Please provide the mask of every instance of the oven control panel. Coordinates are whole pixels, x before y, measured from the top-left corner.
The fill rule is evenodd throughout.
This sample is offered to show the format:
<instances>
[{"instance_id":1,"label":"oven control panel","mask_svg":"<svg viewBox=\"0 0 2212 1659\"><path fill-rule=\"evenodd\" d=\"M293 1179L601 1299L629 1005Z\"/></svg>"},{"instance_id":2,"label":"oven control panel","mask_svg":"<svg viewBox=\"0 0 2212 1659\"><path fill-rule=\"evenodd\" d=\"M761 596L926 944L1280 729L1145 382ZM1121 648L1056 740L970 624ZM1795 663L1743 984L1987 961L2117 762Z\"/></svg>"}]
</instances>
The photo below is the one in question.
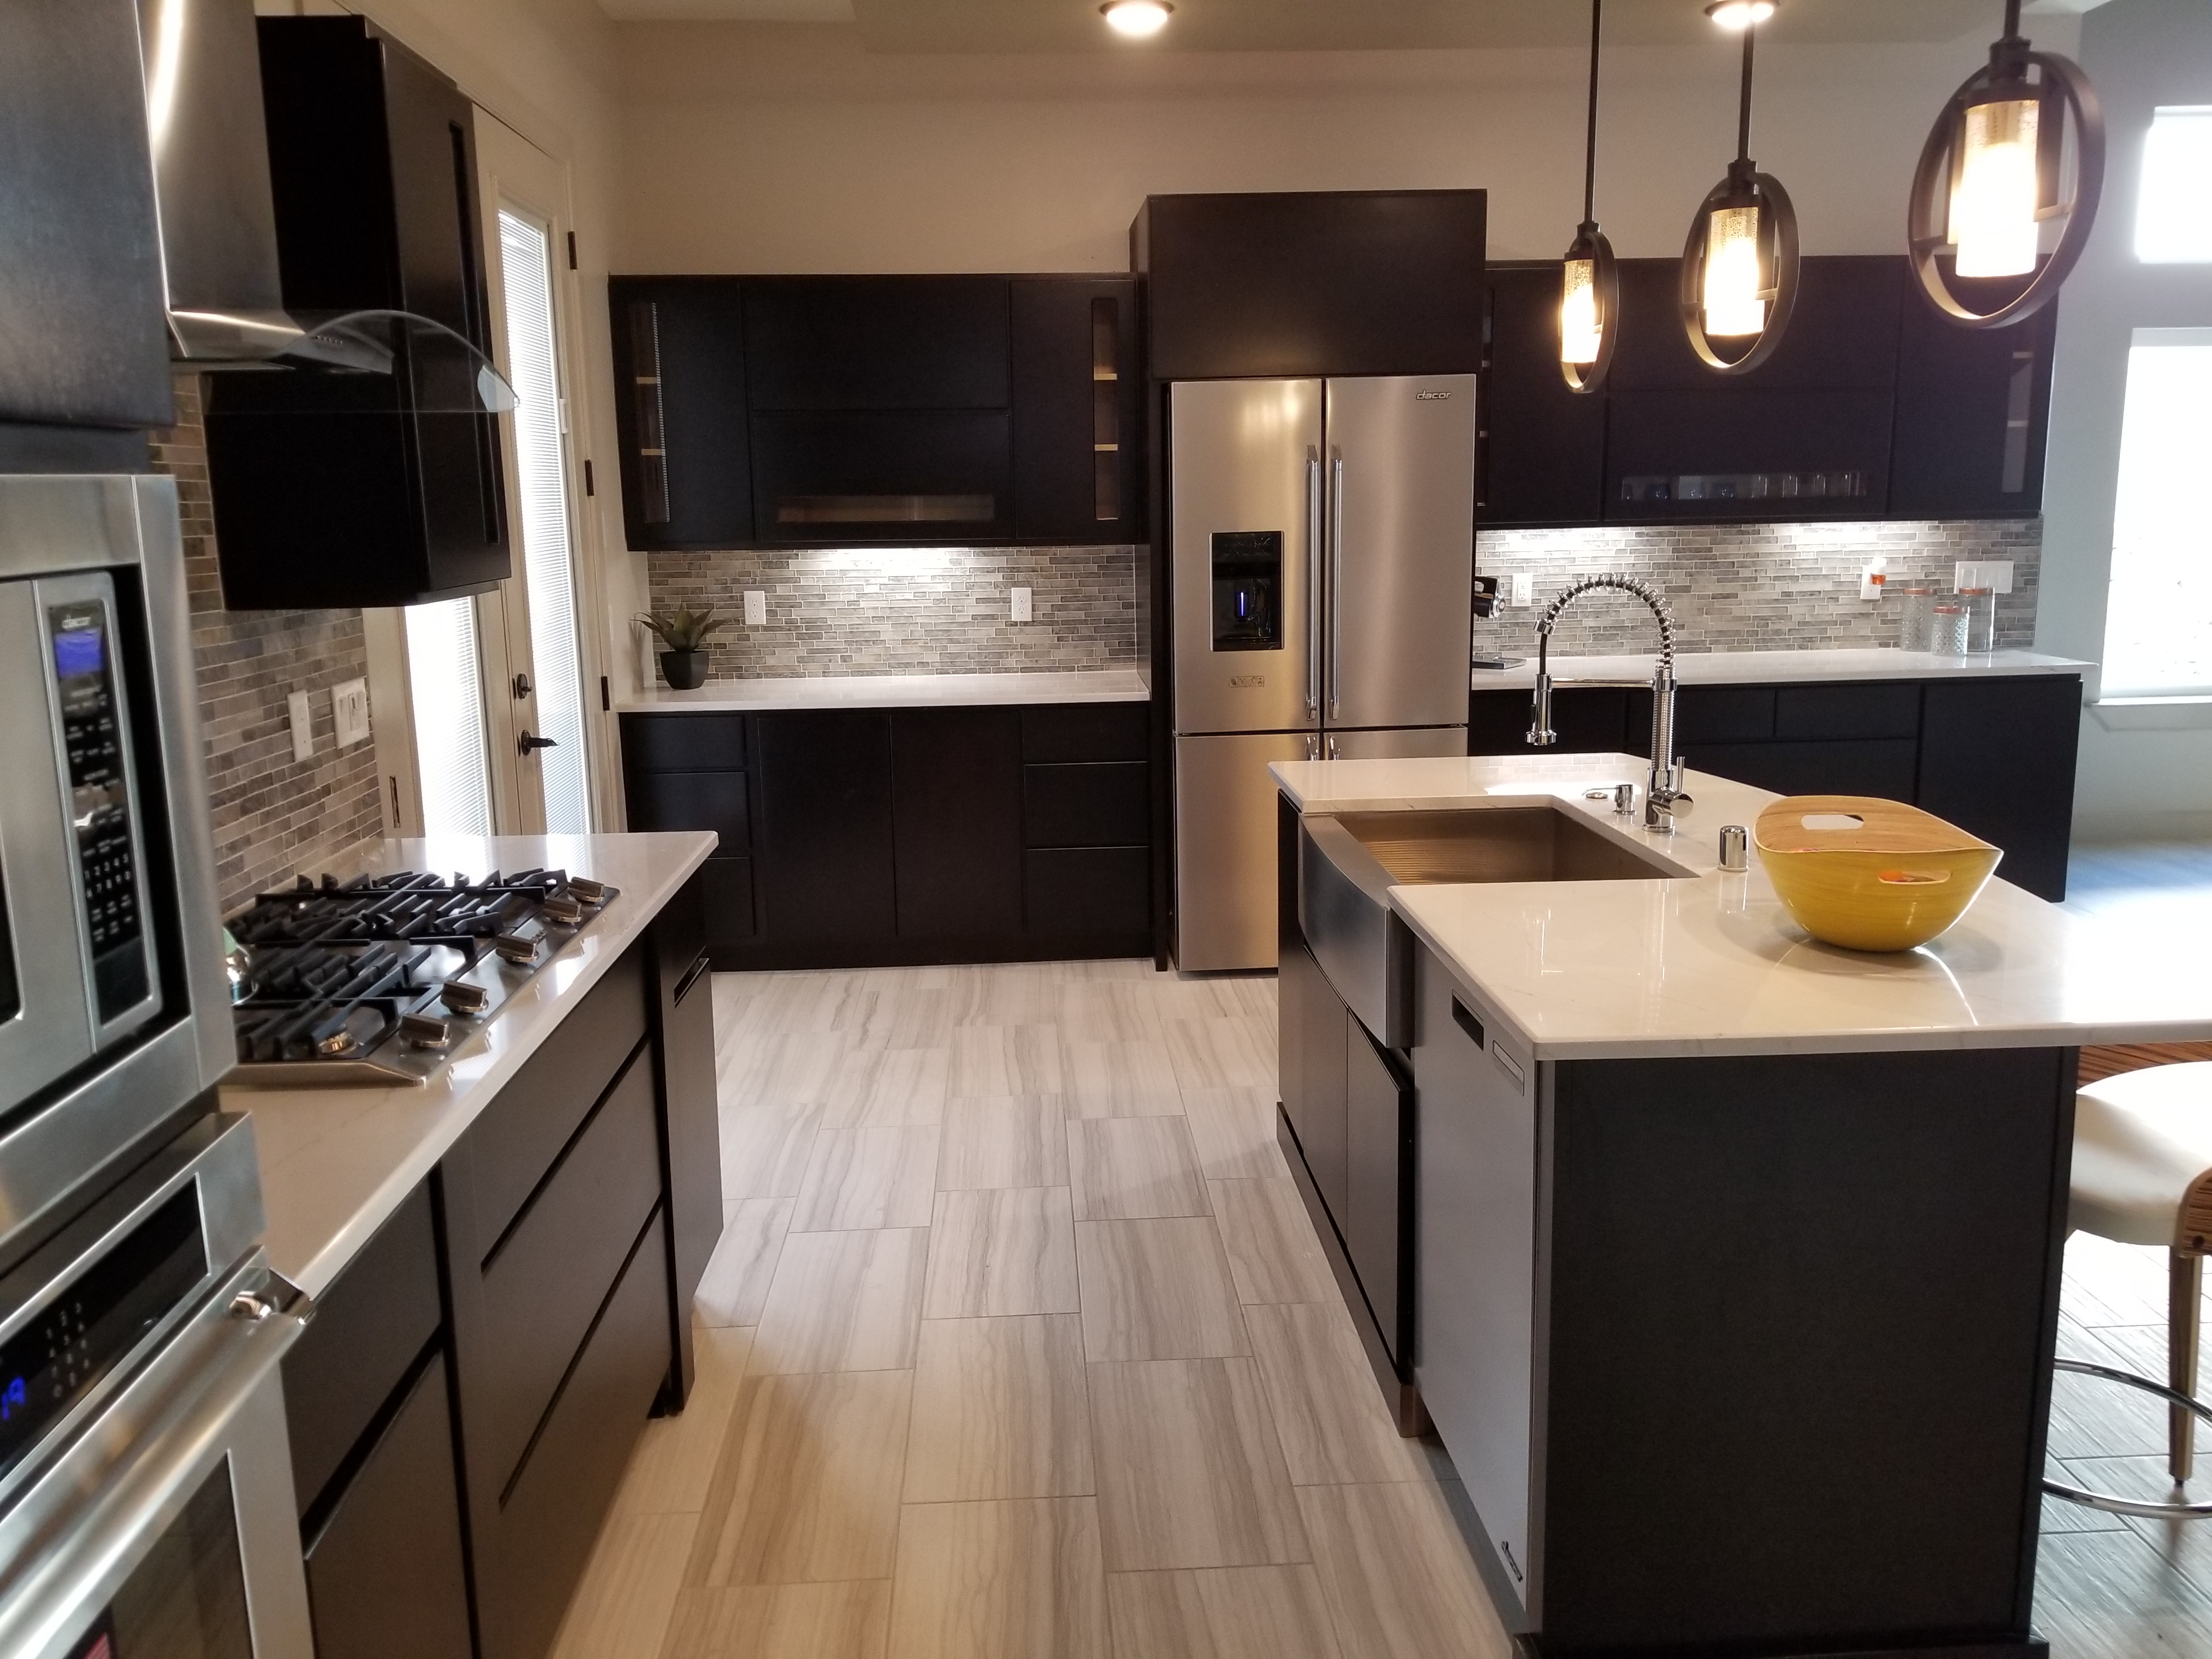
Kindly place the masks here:
<instances>
[{"instance_id":1,"label":"oven control panel","mask_svg":"<svg viewBox=\"0 0 2212 1659\"><path fill-rule=\"evenodd\" d=\"M146 1000L151 992L140 895L140 872L123 707L118 691L111 605L105 594L94 593L48 605L46 617L82 906L90 951L98 1024L106 1026Z\"/></svg>"}]
</instances>

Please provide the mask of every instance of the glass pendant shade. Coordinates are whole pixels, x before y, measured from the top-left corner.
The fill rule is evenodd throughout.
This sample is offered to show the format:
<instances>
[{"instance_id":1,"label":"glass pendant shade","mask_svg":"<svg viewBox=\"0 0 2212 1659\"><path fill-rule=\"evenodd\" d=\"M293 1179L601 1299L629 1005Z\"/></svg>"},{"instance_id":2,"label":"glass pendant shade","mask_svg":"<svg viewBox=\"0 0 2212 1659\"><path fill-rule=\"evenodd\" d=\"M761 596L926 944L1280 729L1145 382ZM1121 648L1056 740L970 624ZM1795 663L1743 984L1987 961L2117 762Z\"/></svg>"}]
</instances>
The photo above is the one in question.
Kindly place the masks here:
<instances>
[{"instance_id":1,"label":"glass pendant shade","mask_svg":"<svg viewBox=\"0 0 2212 1659\"><path fill-rule=\"evenodd\" d=\"M1598 360L1602 342L1603 326L1598 301L1597 261L1594 258L1571 258L1565 261L1561 315L1561 362L1577 366L1589 366Z\"/></svg>"},{"instance_id":2,"label":"glass pendant shade","mask_svg":"<svg viewBox=\"0 0 2212 1659\"><path fill-rule=\"evenodd\" d=\"M1702 301L1705 331L1711 337L1741 337L1759 334L1768 321L1760 260L1760 211L1756 204L1717 208L1708 215Z\"/></svg>"},{"instance_id":3,"label":"glass pendant shade","mask_svg":"<svg viewBox=\"0 0 2212 1659\"><path fill-rule=\"evenodd\" d=\"M1964 111L1958 181L1950 203L1950 234L1957 248L1956 273L1964 278L2025 275L2034 270L2039 252L2039 146L2040 105L2033 97L1976 102Z\"/></svg>"}]
</instances>

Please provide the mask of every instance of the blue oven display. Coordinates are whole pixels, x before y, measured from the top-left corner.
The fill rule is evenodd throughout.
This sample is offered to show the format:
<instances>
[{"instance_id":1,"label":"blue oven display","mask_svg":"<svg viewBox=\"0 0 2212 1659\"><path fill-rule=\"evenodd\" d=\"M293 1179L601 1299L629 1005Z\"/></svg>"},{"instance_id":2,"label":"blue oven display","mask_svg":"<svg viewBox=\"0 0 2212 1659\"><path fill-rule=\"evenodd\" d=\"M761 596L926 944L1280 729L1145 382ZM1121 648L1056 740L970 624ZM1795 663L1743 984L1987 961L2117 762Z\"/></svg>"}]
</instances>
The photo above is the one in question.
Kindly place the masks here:
<instances>
[{"instance_id":1,"label":"blue oven display","mask_svg":"<svg viewBox=\"0 0 2212 1659\"><path fill-rule=\"evenodd\" d=\"M195 1186L187 1185L0 1346L0 1475L14 1467L50 1427L86 1395L208 1273Z\"/></svg>"}]
</instances>

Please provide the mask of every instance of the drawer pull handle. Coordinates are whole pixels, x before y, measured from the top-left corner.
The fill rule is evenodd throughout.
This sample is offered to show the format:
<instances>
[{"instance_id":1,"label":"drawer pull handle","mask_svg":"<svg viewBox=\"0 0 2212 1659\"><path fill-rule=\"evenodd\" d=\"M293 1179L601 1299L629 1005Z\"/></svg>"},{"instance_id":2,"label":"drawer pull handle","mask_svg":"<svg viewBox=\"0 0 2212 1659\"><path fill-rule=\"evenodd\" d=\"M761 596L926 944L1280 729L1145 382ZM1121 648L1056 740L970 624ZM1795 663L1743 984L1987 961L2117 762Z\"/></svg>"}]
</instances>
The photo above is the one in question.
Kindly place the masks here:
<instances>
[{"instance_id":1,"label":"drawer pull handle","mask_svg":"<svg viewBox=\"0 0 2212 1659\"><path fill-rule=\"evenodd\" d=\"M1474 1042L1479 1048L1486 1046L1486 1030L1477 1017L1455 996L1451 999L1451 1010L1454 1021Z\"/></svg>"},{"instance_id":2,"label":"drawer pull handle","mask_svg":"<svg viewBox=\"0 0 2212 1659\"><path fill-rule=\"evenodd\" d=\"M681 1006L696 985L708 975L711 966L710 958L703 952L690 966L679 983L673 995L673 1003Z\"/></svg>"}]
</instances>

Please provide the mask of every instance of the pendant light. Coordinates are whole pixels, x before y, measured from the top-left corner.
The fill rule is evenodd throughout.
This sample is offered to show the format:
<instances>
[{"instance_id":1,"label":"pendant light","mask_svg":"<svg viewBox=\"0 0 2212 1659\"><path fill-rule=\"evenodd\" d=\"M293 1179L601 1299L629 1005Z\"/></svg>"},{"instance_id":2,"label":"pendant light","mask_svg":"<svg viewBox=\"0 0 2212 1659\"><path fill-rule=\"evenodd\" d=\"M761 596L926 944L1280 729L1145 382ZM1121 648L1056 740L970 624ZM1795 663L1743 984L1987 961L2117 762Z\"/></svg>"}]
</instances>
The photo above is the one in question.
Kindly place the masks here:
<instances>
[{"instance_id":1,"label":"pendant light","mask_svg":"<svg viewBox=\"0 0 2212 1659\"><path fill-rule=\"evenodd\" d=\"M1793 204L1778 180L1758 170L1749 154L1754 45L1758 24L1771 15L1780 0L1717 0L1705 9L1715 22L1744 33L1737 155L1723 179L1701 204L1690 230L1682 261L1680 296L1682 319L1690 343L1702 362L1724 375L1748 373L1770 357L1784 335L1796 301L1801 265L1798 232ZM1748 338L1751 344L1736 356L1723 356L1712 343Z\"/></svg>"},{"instance_id":2,"label":"pendant light","mask_svg":"<svg viewBox=\"0 0 2212 1659\"><path fill-rule=\"evenodd\" d=\"M1604 384L1619 333L1620 292L1618 268L1611 245L1595 221L1594 199L1602 0L1593 0L1583 216L1575 240L1565 256L1561 307L1561 371L1568 386L1577 393L1591 393Z\"/></svg>"},{"instance_id":3,"label":"pendant light","mask_svg":"<svg viewBox=\"0 0 2212 1659\"><path fill-rule=\"evenodd\" d=\"M2004 35L1991 46L1990 63L1958 88L1931 131L1917 167L1908 211L1908 246L1923 293L1942 313L1966 327L2004 327L2034 313L2053 299L2085 247L2100 202L2105 163L2105 128L2099 99L2082 70L2065 58L2033 52L2020 32L2021 0L2006 0ZM1975 311L1954 296L1937 259L1945 248L1954 250L1954 274L1960 278L2031 276L2027 285L2009 302L1987 313ZM2068 112L2076 136L2073 188L2061 194ZM2041 226L2062 217L2067 223L2047 262L2039 255Z\"/></svg>"}]
</instances>

